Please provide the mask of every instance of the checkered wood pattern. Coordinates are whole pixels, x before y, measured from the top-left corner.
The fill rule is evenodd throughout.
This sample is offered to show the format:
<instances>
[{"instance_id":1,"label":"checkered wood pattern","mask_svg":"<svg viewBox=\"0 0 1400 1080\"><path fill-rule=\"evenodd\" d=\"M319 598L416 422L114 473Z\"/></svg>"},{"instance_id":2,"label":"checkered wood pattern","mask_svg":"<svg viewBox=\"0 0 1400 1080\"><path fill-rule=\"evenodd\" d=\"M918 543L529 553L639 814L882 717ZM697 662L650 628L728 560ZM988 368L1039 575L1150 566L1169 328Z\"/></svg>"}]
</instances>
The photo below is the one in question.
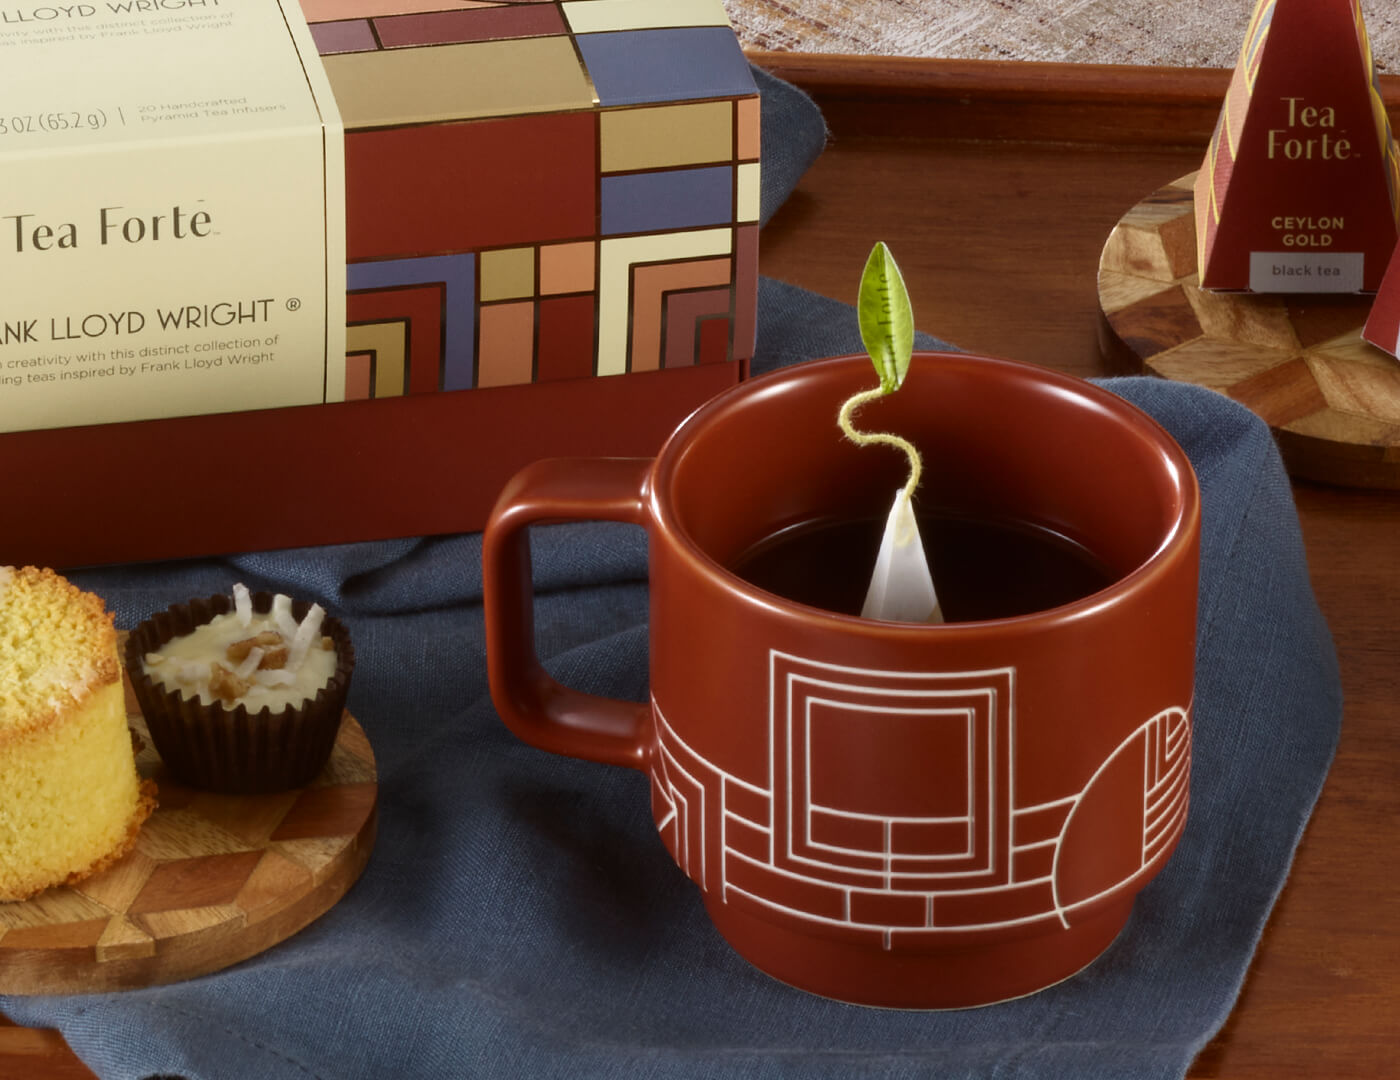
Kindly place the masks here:
<instances>
[{"instance_id":1,"label":"checkered wood pattern","mask_svg":"<svg viewBox=\"0 0 1400 1080\"><path fill-rule=\"evenodd\" d=\"M1098 283L1105 349L1137 370L1218 390L1247 406L1271 425L1293 475L1349 486L1400 488L1400 362L1361 337L1374 298L1366 295L1274 295L1203 292L1198 286L1193 173L1157 190L1120 218L1101 254Z\"/></svg>"},{"instance_id":2,"label":"checkered wood pattern","mask_svg":"<svg viewBox=\"0 0 1400 1080\"><path fill-rule=\"evenodd\" d=\"M160 805L143 827L133 851L108 870L74 886L53 888L25 902L0 904L0 993L23 994L105 991L170 982L222 969L285 940L333 906L357 879L372 850L376 827L377 777L373 751L361 726L347 712L329 763L314 783L302 789L260 796L221 795L184 788L166 777L127 683L129 722L144 744L136 759L140 773L158 783Z\"/></svg>"}]
</instances>

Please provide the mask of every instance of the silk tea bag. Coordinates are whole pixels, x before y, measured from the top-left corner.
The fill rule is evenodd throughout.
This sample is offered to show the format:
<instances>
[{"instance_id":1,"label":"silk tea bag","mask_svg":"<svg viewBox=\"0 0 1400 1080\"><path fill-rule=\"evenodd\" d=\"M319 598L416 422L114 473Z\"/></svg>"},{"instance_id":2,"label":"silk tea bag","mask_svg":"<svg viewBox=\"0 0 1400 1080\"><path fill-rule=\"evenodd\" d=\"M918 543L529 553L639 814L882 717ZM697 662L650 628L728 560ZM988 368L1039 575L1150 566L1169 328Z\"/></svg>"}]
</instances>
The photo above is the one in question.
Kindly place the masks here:
<instances>
[{"instance_id":1,"label":"silk tea bag","mask_svg":"<svg viewBox=\"0 0 1400 1080\"><path fill-rule=\"evenodd\" d=\"M866 618L906 622L943 623L943 619L911 501L902 487L896 493L885 526L875 565L861 615Z\"/></svg>"}]
</instances>

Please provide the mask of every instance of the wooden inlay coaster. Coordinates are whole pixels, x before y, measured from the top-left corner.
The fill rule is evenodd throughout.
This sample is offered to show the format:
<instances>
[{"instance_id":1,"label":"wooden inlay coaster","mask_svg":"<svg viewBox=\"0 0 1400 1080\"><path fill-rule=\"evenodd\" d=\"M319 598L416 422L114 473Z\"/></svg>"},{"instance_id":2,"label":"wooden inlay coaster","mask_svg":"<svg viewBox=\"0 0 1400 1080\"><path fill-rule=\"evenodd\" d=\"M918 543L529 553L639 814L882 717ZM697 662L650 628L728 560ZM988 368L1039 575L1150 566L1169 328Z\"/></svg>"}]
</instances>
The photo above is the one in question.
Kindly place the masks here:
<instances>
[{"instance_id":1,"label":"wooden inlay coaster","mask_svg":"<svg viewBox=\"0 0 1400 1080\"><path fill-rule=\"evenodd\" d=\"M128 721L145 744L136 757L139 771L159 785L159 806L143 826L133 851L106 871L70 887L54 887L24 902L0 903L0 994L44 994L110 991L176 981L219 970L284 941L332 907L359 877L372 850L377 824L377 773L372 749L362 727L346 712L329 762L315 782L304 788L270 795L234 796L200 792L178 785L166 775L127 682Z\"/></svg>"},{"instance_id":2,"label":"wooden inlay coaster","mask_svg":"<svg viewBox=\"0 0 1400 1080\"><path fill-rule=\"evenodd\" d=\"M1360 337L1374 298L1355 295L1212 293L1198 289L1193 173L1154 192L1121 218L1102 250L1098 279L1102 346L1106 354L1130 369L1212 388L1244 404L1271 425L1292 476L1356 487L1400 488L1400 361Z\"/></svg>"}]
</instances>

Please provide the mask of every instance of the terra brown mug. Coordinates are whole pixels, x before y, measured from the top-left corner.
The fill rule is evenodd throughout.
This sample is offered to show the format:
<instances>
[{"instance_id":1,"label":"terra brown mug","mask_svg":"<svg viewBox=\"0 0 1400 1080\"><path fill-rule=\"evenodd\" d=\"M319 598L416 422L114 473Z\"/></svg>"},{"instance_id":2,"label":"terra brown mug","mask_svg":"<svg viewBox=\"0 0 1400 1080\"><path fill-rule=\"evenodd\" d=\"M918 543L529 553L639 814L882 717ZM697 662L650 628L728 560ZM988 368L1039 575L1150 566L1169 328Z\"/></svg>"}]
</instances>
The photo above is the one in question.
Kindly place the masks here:
<instances>
[{"instance_id":1,"label":"terra brown mug","mask_svg":"<svg viewBox=\"0 0 1400 1080\"><path fill-rule=\"evenodd\" d=\"M507 484L486 527L483 556L489 680L499 714L519 737L546 750L636 768L650 776L653 817L666 848L697 885L716 928L752 964L789 984L843 1001L894 1007L964 1007L1013 998L1052 985L1093 961L1121 931L1138 892L1165 865L1183 830L1188 806L1200 502L1190 461L1154 419L1097 385L1031 365L964 354L916 353L903 389L864 408L862 426L901 433L922 449L926 472L916 503L967 518L1024 522L1075 543L1100 564L1104 578L1086 594L1042 610L928 626L863 619L778 594L735 572L748 553L808 522L882 519L903 474L903 457L844 440L834 422L841 401L874 383L866 357L815 360L748 381L699 408L651 459L554 459L534 463ZM613 519L645 526L650 544L650 703L591 697L553 681L534 654L528 524L565 519ZM935 579L954 589L962 574L933 557ZM862 566L830 565L806 573L861 576ZM992 557L984 582L1013 572Z\"/></svg>"}]
</instances>

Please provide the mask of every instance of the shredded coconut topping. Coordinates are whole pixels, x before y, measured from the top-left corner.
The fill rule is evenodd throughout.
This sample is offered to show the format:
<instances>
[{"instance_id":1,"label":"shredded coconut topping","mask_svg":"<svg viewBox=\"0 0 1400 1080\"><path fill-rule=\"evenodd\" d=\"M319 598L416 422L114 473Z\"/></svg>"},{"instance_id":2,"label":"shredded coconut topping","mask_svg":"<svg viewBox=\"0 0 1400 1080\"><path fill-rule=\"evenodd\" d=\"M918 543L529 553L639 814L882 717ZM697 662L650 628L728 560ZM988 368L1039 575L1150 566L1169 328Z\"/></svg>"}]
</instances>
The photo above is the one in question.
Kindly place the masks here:
<instances>
[{"instance_id":1,"label":"shredded coconut topping","mask_svg":"<svg viewBox=\"0 0 1400 1080\"><path fill-rule=\"evenodd\" d=\"M236 583L232 590L235 606L235 611L240 625L246 627L250 625L253 613L251 597L251 593L243 583Z\"/></svg>"},{"instance_id":2,"label":"shredded coconut topping","mask_svg":"<svg viewBox=\"0 0 1400 1080\"><path fill-rule=\"evenodd\" d=\"M313 641L319 641L321 628L325 613L323 608L318 604L313 604L306 616L297 628L292 641L287 666L295 670L303 663Z\"/></svg>"},{"instance_id":3,"label":"shredded coconut topping","mask_svg":"<svg viewBox=\"0 0 1400 1080\"><path fill-rule=\"evenodd\" d=\"M250 649L242 661L235 670L235 674L241 679L248 680L258 668L263 658L263 650L256 646Z\"/></svg>"}]
</instances>

